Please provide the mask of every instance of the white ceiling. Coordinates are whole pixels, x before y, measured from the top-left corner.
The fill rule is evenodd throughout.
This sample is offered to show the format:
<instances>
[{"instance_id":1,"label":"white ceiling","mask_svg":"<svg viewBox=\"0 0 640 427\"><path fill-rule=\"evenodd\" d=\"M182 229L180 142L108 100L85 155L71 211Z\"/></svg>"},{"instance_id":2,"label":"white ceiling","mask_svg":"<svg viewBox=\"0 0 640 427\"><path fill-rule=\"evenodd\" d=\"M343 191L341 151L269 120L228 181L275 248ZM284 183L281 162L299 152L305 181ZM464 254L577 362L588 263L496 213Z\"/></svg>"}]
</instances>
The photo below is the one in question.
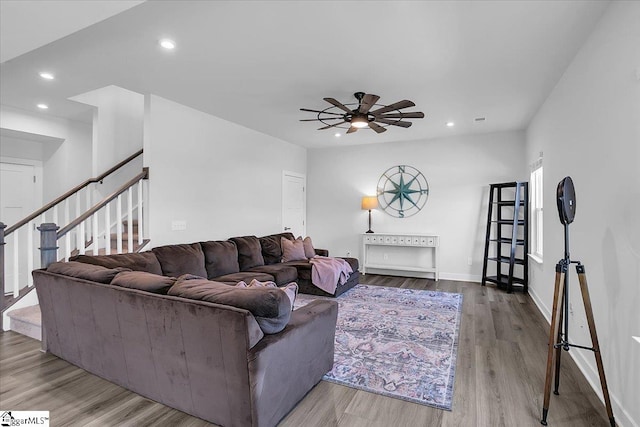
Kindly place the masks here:
<instances>
[{"instance_id":1,"label":"white ceiling","mask_svg":"<svg viewBox=\"0 0 640 427\"><path fill-rule=\"evenodd\" d=\"M93 0L89 1L67 0L46 1L42 0L0 0L0 63L9 60L110 17L139 4L145 0Z\"/></svg>"},{"instance_id":2,"label":"white ceiling","mask_svg":"<svg viewBox=\"0 0 640 427\"><path fill-rule=\"evenodd\" d=\"M38 101L50 104L47 114L73 118L81 117L88 108L67 98L111 84L163 97L296 144L311 147L427 139L447 135L524 129L554 86L608 5L608 1L296 1L155 1L151 0L48 44L0 64L0 103L35 112ZM412 128L391 128L381 135L367 129L335 139L333 130L318 131L316 123L298 121L314 114L301 112L299 108L324 109L330 105L321 99L329 96L346 103L355 101L352 94L358 90L379 95L381 105L408 98L417 104L411 111L424 111L426 119L415 119ZM163 52L156 43L163 37L173 37L178 45L174 52ZM56 74L55 81L44 81L37 76L40 70L50 70ZM2 46L20 45L24 34L4 40ZM87 8L96 1L50 2L40 3L73 3ZM68 11L46 11L53 22ZM11 9L3 7L3 22L12 20ZM454 120L456 127L446 128L445 121ZM474 123L475 117L487 117L484 123Z\"/></svg>"}]
</instances>

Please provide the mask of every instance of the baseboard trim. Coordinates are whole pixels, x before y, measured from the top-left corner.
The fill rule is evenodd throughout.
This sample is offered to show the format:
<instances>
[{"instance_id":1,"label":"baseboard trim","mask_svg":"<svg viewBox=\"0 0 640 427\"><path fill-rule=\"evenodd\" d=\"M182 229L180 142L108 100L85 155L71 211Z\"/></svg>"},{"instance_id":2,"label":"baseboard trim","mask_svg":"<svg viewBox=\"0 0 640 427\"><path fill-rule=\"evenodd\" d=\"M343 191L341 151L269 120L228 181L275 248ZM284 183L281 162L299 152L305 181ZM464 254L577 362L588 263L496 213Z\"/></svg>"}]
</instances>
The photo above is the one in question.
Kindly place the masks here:
<instances>
[{"instance_id":1,"label":"baseboard trim","mask_svg":"<svg viewBox=\"0 0 640 427\"><path fill-rule=\"evenodd\" d=\"M435 276L435 273L425 273L408 271L394 270L388 270L377 268L367 268L368 274L377 274L401 277L422 278L433 280ZM439 272L439 280L443 280L460 281L481 283L481 275L475 275L455 273Z\"/></svg>"},{"instance_id":2,"label":"baseboard trim","mask_svg":"<svg viewBox=\"0 0 640 427\"><path fill-rule=\"evenodd\" d=\"M479 275L464 274L456 273L440 273L440 279L443 280L459 281L470 282L481 283L483 278Z\"/></svg>"}]
</instances>

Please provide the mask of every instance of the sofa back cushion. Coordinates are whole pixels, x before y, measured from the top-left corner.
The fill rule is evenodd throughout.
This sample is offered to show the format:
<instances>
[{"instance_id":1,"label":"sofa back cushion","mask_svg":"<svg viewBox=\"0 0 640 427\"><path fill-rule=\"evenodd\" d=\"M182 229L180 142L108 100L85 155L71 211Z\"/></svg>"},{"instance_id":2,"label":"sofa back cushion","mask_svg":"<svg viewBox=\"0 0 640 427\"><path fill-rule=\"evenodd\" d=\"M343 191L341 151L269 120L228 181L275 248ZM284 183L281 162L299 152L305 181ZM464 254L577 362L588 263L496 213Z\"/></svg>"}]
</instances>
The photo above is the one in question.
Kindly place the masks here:
<instances>
[{"instance_id":1,"label":"sofa back cushion","mask_svg":"<svg viewBox=\"0 0 640 427\"><path fill-rule=\"evenodd\" d=\"M105 284L109 284L118 273L125 271L130 271L129 269L120 267L111 269L101 266L78 262L71 261L69 262L56 262L49 265L47 269L48 272L59 274L100 283Z\"/></svg>"},{"instance_id":2,"label":"sofa back cushion","mask_svg":"<svg viewBox=\"0 0 640 427\"><path fill-rule=\"evenodd\" d=\"M153 293L166 295L171 286L178 280L174 277L169 277L141 271L125 271L117 274L111 282L112 285L141 290Z\"/></svg>"},{"instance_id":3,"label":"sofa back cushion","mask_svg":"<svg viewBox=\"0 0 640 427\"><path fill-rule=\"evenodd\" d=\"M124 267L136 271L142 271L154 274L162 275L162 269L155 254L151 251L146 252L122 254L93 256L89 255L78 255L70 258L69 261L76 261L89 264L98 265L108 268Z\"/></svg>"},{"instance_id":4,"label":"sofa back cushion","mask_svg":"<svg viewBox=\"0 0 640 427\"><path fill-rule=\"evenodd\" d=\"M157 247L152 249L158 260L162 269L162 274L166 276L178 277L184 274L190 274L206 278L207 274L205 267L205 260L203 251L199 243L190 244L170 245Z\"/></svg>"},{"instance_id":5,"label":"sofa back cushion","mask_svg":"<svg viewBox=\"0 0 640 427\"><path fill-rule=\"evenodd\" d=\"M244 236L242 237L235 237L228 239L235 243L238 251L238 260L240 271L246 271L251 268L258 266L264 265L264 260L261 247L260 242L256 236Z\"/></svg>"},{"instance_id":6,"label":"sofa back cushion","mask_svg":"<svg viewBox=\"0 0 640 427\"><path fill-rule=\"evenodd\" d=\"M277 288L241 288L218 282L186 276L178 278L178 280L168 291L169 295L221 304L243 309L251 312L264 334L275 334L284 329L289 321L291 314L291 302L286 293Z\"/></svg>"},{"instance_id":7,"label":"sofa back cushion","mask_svg":"<svg viewBox=\"0 0 640 427\"><path fill-rule=\"evenodd\" d=\"M236 273L240 271L238 260L238 251L236 245L233 241L208 241L200 243L205 257L205 268L209 279L229 274Z\"/></svg>"},{"instance_id":8,"label":"sofa back cushion","mask_svg":"<svg viewBox=\"0 0 640 427\"><path fill-rule=\"evenodd\" d=\"M294 239L293 233L286 232L282 233L260 237L259 240L265 265L268 265L280 263L282 260L282 255L281 238L284 237L291 240Z\"/></svg>"}]
</instances>

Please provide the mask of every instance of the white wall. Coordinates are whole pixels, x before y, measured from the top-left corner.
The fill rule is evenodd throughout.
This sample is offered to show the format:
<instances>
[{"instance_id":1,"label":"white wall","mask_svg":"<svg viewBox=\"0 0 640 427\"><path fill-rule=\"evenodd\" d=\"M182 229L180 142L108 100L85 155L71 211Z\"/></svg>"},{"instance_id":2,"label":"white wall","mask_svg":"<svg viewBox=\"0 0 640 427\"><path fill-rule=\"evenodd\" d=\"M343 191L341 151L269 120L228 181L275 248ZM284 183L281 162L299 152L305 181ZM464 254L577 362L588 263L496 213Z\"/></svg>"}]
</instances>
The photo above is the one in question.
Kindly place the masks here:
<instances>
[{"instance_id":1,"label":"white wall","mask_svg":"<svg viewBox=\"0 0 640 427\"><path fill-rule=\"evenodd\" d=\"M536 159L541 150L544 154L544 264L531 267L531 293L548 320L552 303L555 264L563 255L563 232L555 206L555 186L565 176L572 176L576 187L576 219L570 227L572 259L581 260L586 266L594 312L610 393L614 402L614 414L622 426L640 425L640 344L632 340L632 335L640 336L640 82L640 2L613 2L527 129L527 155L529 164ZM590 341L575 271L571 269L570 299L573 309L569 324L570 340L588 346ZM572 350L571 354L596 390L600 389L594 356L590 351Z\"/></svg>"},{"instance_id":2,"label":"white wall","mask_svg":"<svg viewBox=\"0 0 640 427\"><path fill-rule=\"evenodd\" d=\"M145 136L145 165L150 168L149 192L150 202L150 237L153 246L174 243L183 243L245 235L264 235L282 231L282 171L286 170L306 174L306 149L159 97L151 96L146 99ZM186 221L187 229L183 231L171 231L172 220Z\"/></svg>"},{"instance_id":3,"label":"white wall","mask_svg":"<svg viewBox=\"0 0 640 427\"><path fill-rule=\"evenodd\" d=\"M507 132L501 133L443 138L424 141L363 145L308 150L308 233L313 239L315 246L329 249L331 255L344 256L348 252L362 259L360 252L360 234L367 230L368 212L359 209L362 195L375 195L378 180L383 172L390 167L403 164L412 166L421 171L429 182L430 194L425 207L414 216L401 219L392 217L381 210L373 210L372 229L377 232L435 233L440 235L440 261L441 277L465 280L479 280L481 275L488 201L488 184L517 180L528 177L522 173L525 169L524 132ZM468 257L472 257L472 265L468 266Z\"/></svg>"},{"instance_id":4,"label":"white wall","mask_svg":"<svg viewBox=\"0 0 640 427\"><path fill-rule=\"evenodd\" d=\"M83 122L53 117L49 115L30 112L2 105L0 109L0 128L32 135L36 139L28 140L3 136L0 145L0 155L9 157L24 158L43 161L43 173L44 183L43 194L45 203L57 197L72 187L91 177L92 134L92 125Z\"/></svg>"},{"instance_id":5,"label":"white wall","mask_svg":"<svg viewBox=\"0 0 640 427\"><path fill-rule=\"evenodd\" d=\"M93 130L93 172L95 177L143 147L144 98L142 94L130 91L117 86L112 85L73 97L72 100L96 107L94 111Z\"/></svg>"}]
</instances>

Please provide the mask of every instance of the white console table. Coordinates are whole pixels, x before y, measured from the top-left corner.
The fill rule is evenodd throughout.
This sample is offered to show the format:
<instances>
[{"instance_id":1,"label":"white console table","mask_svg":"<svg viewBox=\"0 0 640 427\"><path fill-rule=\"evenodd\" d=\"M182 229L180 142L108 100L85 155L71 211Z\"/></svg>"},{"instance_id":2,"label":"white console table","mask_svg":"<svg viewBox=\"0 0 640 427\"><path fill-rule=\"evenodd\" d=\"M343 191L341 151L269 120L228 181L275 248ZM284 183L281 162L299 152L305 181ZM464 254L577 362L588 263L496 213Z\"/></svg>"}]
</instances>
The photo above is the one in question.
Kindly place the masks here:
<instances>
[{"instance_id":1,"label":"white console table","mask_svg":"<svg viewBox=\"0 0 640 427\"><path fill-rule=\"evenodd\" d=\"M361 268L361 273L366 274L367 269L393 270L406 271L425 273L434 273L435 281L439 280L438 254L439 242L439 236L431 234L407 234L365 233L362 237L362 252L363 262ZM411 251L431 251L431 257L432 263L429 265L423 265L419 263L412 265L394 262L386 263L371 258L370 253L371 248L385 246L400 248L410 248Z\"/></svg>"}]
</instances>

